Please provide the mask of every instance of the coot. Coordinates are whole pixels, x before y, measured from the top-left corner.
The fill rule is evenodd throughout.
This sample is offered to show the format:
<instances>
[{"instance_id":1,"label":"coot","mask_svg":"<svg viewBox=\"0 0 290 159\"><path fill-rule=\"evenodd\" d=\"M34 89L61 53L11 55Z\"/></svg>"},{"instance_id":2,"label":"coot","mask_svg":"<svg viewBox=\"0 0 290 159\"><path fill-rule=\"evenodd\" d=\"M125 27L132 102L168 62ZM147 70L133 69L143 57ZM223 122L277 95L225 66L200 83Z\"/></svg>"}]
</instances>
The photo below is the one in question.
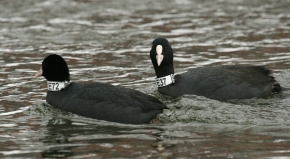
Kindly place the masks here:
<instances>
[{"instance_id":1,"label":"coot","mask_svg":"<svg viewBox=\"0 0 290 159\"><path fill-rule=\"evenodd\" d=\"M271 71L261 66L230 65L210 67L203 67L190 69L185 73L174 75L173 57L173 51L167 39L163 38L158 38L153 41L150 53L150 57L156 73L157 79L158 92L162 94L176 98L186 94L194 94L200 96L204 96L208 98L224 101L231 99L249 99L254 97L261 98L266 98L273 93L280 93L281 89L280 84L270 75Z\"/></svg>"},{"instance_id":2,"label":"coot","mask_svg":"<svg viewBox=\"0 0 290 159\"><path fill-rule=\"evenodd\" d=\"M114 86L107 84L98 82L86 84L71 82L67 84L70 80L69 70L66 62L61 56L54 54L48 56L43 60L41 69L36 73L35 77L44 76L48 82L48 90L46 100L50 105L65 111L70 112L86 117L114 122L129 124L143 124L148 123L166 108L164 104L156 98L138 91L118 86Z\"/></svg>"}]
</instances>

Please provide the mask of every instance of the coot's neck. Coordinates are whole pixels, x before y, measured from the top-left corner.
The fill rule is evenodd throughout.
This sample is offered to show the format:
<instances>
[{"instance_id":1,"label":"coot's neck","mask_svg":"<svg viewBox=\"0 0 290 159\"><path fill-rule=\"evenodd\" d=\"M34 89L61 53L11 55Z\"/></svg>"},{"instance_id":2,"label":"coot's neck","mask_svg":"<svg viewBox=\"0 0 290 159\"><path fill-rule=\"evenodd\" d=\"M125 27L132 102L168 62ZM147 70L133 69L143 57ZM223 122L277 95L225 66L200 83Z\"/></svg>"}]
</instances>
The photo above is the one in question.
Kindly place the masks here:
<instances>
[{"instance_id":1,"label":"coot's neck","mask_svg":"<svg viewBox=\"0 0 290 159\"><path fill-rule=\"evenodd\" d=\"M159 66L156 65L154 66L156 75L157 76L156 83L159 88L162 87L170 85L174 83L175 83L174 76L174 71L173 64L169 65L162 65L162 64Z\"/></svg>"},{"instance_id":2,"label":"coot's neck","mask_svg":"<svg viewBox=\"0 0 290 159\"><path fill-rule=\"evenodd\" d=\"M163 65L161 64L160 66L154 65L154 67L157 78L159 78L172 74L174 74L174 71L173 64L169 65Z\"/></svg>"},{"instance_id":3,"label":"coot's neck","mask_svg":"<svg viewBox=\"0 0 290 159\"><path fill-rule=\"evenodd\" d=\"M66 82L64 81L47 81L47 87L48 91L60 91L65 88L66 84Z\"/></svg>"}]
</instances>

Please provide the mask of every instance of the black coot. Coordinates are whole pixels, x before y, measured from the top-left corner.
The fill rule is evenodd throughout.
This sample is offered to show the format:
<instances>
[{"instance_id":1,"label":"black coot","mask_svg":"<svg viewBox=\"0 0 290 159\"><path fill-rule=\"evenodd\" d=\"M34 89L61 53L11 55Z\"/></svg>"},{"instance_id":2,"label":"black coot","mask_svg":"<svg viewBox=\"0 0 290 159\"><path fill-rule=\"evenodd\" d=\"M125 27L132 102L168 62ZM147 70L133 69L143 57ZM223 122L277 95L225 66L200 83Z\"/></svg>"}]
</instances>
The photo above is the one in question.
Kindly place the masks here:
<instances>
[{"instance_id":1,"label":"black coot","mask_svg":"<svg viewBox=\"0 0 290 159\"><path fill-rule=\"evenodd\" d=\"M260 98L266 98L273 93L281 93L281 88L274 78L270 76L271 71L261 66L252 66L234 65L210 67L205 67L190 69L185 73L174 75L173 56L173 51L167 39L163 38L158 38L153 41L150 53L150 57L156 73L157 79L158 92L165 95L175 98L187 94L193 94L217 100L224 101L231 99L247 99L255 97Z\"/></svg>"},{"instance_id":2,"label":"black coot","mask_svg":"<svg viewBox=\"0 0 290 159\"><path fill-rule=\"evenodd\" d=\"M70 82L70 77L69 70L66 62L61 56L53 54L45 58L42 63L42 67L34 77L44 76L48 81L48 90L46 98L46 101L53 106L62 110L74 113L86 117L114 122L129 124L143 124L148 123L166 108L164 104L153 96L147 95L138 91L118 86L114 86L103 83L97 83L83 84L72 82L67 85L65 81Z\"/></svg>"}]
</instances>

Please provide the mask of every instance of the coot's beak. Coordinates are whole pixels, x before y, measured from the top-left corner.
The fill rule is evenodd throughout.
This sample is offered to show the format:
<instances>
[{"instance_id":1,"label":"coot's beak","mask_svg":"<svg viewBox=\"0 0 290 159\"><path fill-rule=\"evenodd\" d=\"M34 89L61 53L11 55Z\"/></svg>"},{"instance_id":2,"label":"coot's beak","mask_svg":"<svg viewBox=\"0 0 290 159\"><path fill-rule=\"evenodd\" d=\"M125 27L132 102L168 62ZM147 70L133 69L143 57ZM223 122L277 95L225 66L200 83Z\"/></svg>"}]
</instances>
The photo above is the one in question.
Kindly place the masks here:
<instances>
[{"instance_id":1,"label":"coot's beak","mask_svg":"<svg viewBox=\"0 0 290 159\"><path fill-rule=\"evenodd\" d=\"M161 45L157 45L156 48L156 54L157 52L156 58L158 66L160 66L161 62L162 62L163 58L162 52L163 48Z\"/></svg>"},{"instance_id":2,"label":"coot's beak","mask_svg":"<svg viewBox=\"0 0 290 159\"><path fill-rule=\"evenodd\" d=\"M43 73L42 67L35 75L35 79L36 78L40 77Z\"/></svg>"}]
</instances>

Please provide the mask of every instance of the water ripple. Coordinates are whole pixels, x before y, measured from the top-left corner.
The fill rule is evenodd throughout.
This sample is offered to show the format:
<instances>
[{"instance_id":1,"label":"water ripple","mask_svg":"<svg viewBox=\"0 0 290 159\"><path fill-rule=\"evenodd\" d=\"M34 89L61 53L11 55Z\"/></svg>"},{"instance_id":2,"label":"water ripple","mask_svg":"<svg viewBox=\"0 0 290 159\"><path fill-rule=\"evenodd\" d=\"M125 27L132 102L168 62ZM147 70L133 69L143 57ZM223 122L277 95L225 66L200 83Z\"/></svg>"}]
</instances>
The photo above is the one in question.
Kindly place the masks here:
<instances>
[{"instance_id":1,"label":"water ripple","mask_svg":"<svg viewBox=\"0 0 290 159\"><path fill-rule=\"evenodd\" d=\"M280 96L265 100L254 99L241 101L231 101L226 103L195 96L187 96L174 100L167 99L156 92L155 73L149 55L153 39L162 36L169 40L175 53L174 64L177 73L183 72L191 68L234 64L263 65L272 70L275 77L286 88L290 87L290 59L290 24L289 1L260 0L256 1L244 0L228 1L172 0L165 3L161 1L145 0L141 2L132 0L109 1L89 0L44 0L13 1L5 0L0 2L0 115L3 119L0 123L0 137L3 145L0 151L0 157L16 158L63 157L130 158L204 158L213 156L247 158L287 156L289 144L289 94L287 90ZM58 110L45 104L46 83L44 78L32 78L39 68L44 57L54 53L62 55L66 60L70 68L72 82L102 82L134 88L162 99L170 108L160 118L161 124L133 126L89 119ZM276 151L277 146L282 150Z\"/></svg>"}]
</instances>

